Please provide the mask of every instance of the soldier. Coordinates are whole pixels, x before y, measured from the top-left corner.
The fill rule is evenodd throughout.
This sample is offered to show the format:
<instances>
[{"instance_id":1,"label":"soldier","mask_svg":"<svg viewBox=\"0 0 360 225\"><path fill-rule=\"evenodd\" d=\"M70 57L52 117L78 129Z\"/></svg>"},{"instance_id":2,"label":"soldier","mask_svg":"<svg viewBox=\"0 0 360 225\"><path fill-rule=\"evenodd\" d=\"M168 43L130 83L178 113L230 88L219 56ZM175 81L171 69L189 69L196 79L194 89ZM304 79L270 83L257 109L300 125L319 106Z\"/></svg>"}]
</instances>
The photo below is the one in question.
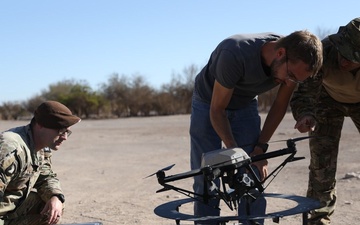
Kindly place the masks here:
<instances>
[{"instance_id":1,"label":"soldier","mask_svg":"<svg viewBox=\"0 0 360 225\"><path fill-rule=\"evenodd\" d=\"M61 103L54 101L46 101L38 106L29 125L14 128L0 134L0 225L35 225L58 224L63 212L65 199L58 179L51 168L51 150L58 150L62 144L71 134L70 127L81 120L79 117L72 115L71 111Z\"/></svg>"},{"instance_id":2,"label":"soldier","mask_svg":"<svg viewBox=\"0 0 360 225\"><path fill-rule=\"evenodd\" d=\"M309 220L309 224L330 224L330 215L332 215L335 209L336 195L336 171L339 142L342 128L345 116L350 117L360 132L360 23L360 17L352 20L345 26L340 27L338 32L329 36L323 40L323 53L324 63L318 75L313 78L308 79L305 83L300 85L298 89L294 94L291 101L291 106L294 118L297 122L295 128L302 132L310 132L310 136L319 136L322 138L311 139L309 141L311 157L309 178L307 196L319 200L322 204L322 208L312 211Z\"/></svg>"}]
</instances>

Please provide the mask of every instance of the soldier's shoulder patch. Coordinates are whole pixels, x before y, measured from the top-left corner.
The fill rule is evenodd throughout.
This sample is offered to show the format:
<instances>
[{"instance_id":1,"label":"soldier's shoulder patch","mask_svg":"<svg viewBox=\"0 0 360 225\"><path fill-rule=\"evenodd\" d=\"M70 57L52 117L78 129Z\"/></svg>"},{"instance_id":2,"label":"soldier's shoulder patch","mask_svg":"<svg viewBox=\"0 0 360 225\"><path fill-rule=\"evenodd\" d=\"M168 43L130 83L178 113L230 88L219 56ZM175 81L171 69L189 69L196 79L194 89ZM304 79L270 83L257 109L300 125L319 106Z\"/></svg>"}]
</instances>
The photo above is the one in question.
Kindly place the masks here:
<instances>
[{"instance_id":1,"label":"soldier's shoulder patch","mask_svg":"<svg viewBox=\"0 0 360 225\"><path fill-rule=\"evenodd\" d=\"M8 176L12 176L16 171L16 167L15 163L13 163L5 169L5 174Z\"/></svg>"},{"instance_id":2,"label":"soldier's shoulder patch","mask_svg":"<svg viewBox=\"0 0 360 225\"><path fill-rule=\"evenodd\" d=\"M4 171L7 176L11 176L16 170L16 150L14 150L4 156L0 161L0 168Z\"/></svg>"},{"instance_id":3,"label":"soldier's shoulder patch","mask_svg":"<svg viewBox=\"0 0 360 225\"><path fill-rule=\"evenodd\" d=\"M52 155L52 150L48 147L47 147L43 149L43 156L46 158L50 158Z\"/></svg>"}]
</instances>

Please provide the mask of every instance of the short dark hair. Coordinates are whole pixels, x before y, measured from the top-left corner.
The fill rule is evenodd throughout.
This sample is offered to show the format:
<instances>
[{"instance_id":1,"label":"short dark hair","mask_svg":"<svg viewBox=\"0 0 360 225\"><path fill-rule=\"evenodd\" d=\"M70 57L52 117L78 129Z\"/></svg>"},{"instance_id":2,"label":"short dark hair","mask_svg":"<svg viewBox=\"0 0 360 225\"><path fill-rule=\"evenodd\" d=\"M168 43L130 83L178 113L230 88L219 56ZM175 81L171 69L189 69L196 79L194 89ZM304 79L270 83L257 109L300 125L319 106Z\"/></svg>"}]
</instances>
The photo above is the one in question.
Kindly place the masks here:
<instances>
[{"instance_id":1,"label":"short dark hair","mask_svg":"<svg viewBox=\"0 0 360 225\"><path fill-rule=\"evenodd\" d=\"M303 61L303 62L309 66L307 69L315 74L320 70L323 60L323 50L321 40L317 36L306 30L301 31L296 31L287 36L283 37L278 40L276 48L280 48L282 47L286 49L286 53L289 60L295 62L299 60Z\"/></svg>"}]
</instances>

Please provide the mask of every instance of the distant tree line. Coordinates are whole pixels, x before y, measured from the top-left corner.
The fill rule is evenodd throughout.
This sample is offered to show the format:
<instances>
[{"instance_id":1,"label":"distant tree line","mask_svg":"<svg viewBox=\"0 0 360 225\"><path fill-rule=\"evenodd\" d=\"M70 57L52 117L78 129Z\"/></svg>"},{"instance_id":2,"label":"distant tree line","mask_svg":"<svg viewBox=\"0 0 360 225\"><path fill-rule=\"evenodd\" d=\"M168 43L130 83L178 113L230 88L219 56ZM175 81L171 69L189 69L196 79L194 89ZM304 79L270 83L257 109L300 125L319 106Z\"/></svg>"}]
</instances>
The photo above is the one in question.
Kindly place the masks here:
<instances>
[{"instance_id":1,"label":"distant tree line","mask_svg":"<svg viewBox=\"0 0 360 225\"><path fill-rule=\"evenodd\" d=\"M183 74L173 74L170 83L162 85L159 91L147 84L143 76L139 75L135 75L131 77L124 75L112 74L106 83L101 84L99 90L93 90L90 86L87 81L65 80L54 84L50 84L48 89L29 99L21 102L6 102L0 105L0 119L5 120L12 120L27 119L31 117L33 112L40 103L46 100L55 100L61 102L69 107L73 113L85 119L92 118L113 118L143 116L169 115L180 114L187 114L191 112L191 98L194 86L194 79L198 72L198 67L193 64L183 69ZM259 111L268 111L275 98L278 89L275 88L258 96L259 104ZM321 40L331 33L336 33L336 30L319 28L317 30L317 35Z\"/></svg>"},{"instance_id":2,"label":"distant tree line","mask_svg":"<svg viewBox=\"0 0 360 225\"><path fill-rule=\"evenodd\" d=\"M34 111L39 104L46 100L53 100L61 102L70 108L73 113L85 119L97 119L126 117L168 115L181 114L189 114L191 111L191 98L194 86L195 77L199 70L195 65L191 65L183 70L183 74L173 75L170 83L162 85L159 91L147 84L143 76L139 75L128 76L115 73L110 76L106 83L101 83L98 90L93 90L86 80L65 80L52 84L45 90L27 100L19 102L7 102L0 104L0 119L5 120L13 120L28 119L32 117ZM259 96L259 109L262 111L267 110L273 101L276 90L274 90Z\"/></svg>"}]
</instances>

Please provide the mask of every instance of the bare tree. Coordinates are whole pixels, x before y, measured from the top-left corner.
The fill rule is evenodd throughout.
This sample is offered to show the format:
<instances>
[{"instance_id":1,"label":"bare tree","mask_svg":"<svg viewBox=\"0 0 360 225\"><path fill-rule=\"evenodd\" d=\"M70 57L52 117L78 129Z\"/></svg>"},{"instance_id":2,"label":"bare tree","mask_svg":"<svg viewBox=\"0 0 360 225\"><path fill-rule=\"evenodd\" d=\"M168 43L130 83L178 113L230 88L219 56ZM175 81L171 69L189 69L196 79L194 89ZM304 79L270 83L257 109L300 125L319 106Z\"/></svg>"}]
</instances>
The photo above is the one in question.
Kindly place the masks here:
<instances>
[{"instance_id":1,"label":"bare tree","mask_svg":"<svg viewBox=\"0 0 360 225\"><path fill-rule=\"evenodd\" d=\"M119 78L119 74L115 73L113 74L112 74L108 80L108 82L101 85L101 92L105 99L107 99L110 103L110 107L111 113L119 117L125 116L129 116L129 83L128 78L124 75L120 76Z\"/></svg>"},{"instance_id":2,"label":"bare tree","mask_svg":"<svg viewBox=\"0 0 360 225\"><path fill-rule=\"evenodd\" d=\"M25 117L29 117L31 114L27 111L22 103L14 102L4 102L0 108L0 115L2 119L7 120L17 120L21 119Z\"/></svg>"},{"instance_id":3,"label":"bare tree","mask_svg":"<svg viewBox=\"0 0 360 225\"><path fill-rule=\"evenodd\" d=\"M151 111L153 110L154 102L154 91L145 81L144 77L140 75L134 75L133 79L130 85L129 99L129 103L130 115L133 116L141 115L144 116L149 116Z\"/></svg>"},{"instance_id":4,"label":"bare tree","mask_svg":"<svg viewBox=\"0 0 360 225\"><path fill-rule=\"evenodd\" d=\"M338 32L334 29L329 29L328 27L328 29L320 27L317 27L316 32L316 34L321 40L325 38L329 35Z\"/></svg>"}]
</instances>

